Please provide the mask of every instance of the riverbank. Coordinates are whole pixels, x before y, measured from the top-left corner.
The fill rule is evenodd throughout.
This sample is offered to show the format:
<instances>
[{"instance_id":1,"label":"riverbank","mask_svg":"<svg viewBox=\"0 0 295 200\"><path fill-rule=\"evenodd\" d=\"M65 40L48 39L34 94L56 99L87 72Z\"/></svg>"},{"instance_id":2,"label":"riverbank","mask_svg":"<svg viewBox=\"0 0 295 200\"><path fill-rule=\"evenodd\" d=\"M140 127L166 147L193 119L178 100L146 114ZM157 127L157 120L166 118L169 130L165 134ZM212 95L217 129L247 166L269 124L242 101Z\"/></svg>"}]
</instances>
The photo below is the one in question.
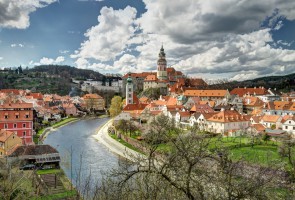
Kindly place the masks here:
<instances>
[{"instance_id":1,"label":"riverbank","mask_svg":"<svg viewBox=\"0 0 295 200\"><path fill-rule=\"evenodd\" d=\"M96 135L93 137L105 146L112 152L127 159L131 161L134 161L134 158L141 157L145 156L144 155L129 148L125 146L108 135L108 128L112 125L113 121L112 119L107 122L98 130Z\"/></svg>"},{"instance_id":2,"label":"riverbank","mask_svg":"<svg viewBox=\"0 0 295 200\"><path fill-rule=\"evenodd\" d=\"M81 120L81 118L68 118L64 120L52 125L52 126L46 128L42 131L36 135L37 137L33 139L37 140L38 144L40 142L42 143L43 141L47 136L50 132L56 130L56 129L64 126L77 121Z\"/></svg>"}]
</instances>

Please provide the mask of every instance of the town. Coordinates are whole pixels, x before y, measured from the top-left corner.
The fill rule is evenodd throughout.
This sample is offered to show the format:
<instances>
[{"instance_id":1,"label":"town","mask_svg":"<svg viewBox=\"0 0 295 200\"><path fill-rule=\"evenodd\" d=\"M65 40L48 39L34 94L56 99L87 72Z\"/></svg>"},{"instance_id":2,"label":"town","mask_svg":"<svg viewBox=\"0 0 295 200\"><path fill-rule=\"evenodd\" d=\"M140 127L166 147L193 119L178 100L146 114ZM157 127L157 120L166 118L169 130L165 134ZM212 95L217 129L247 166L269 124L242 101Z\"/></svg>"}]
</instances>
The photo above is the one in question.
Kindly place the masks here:
<instances>
[{"instance_id":1,"label":"town","mask_svg":"<svg viewBox=\"0 0 295 200\"><path fill-rule=\"evenodd\" d=\"M21 160L20 169L58 169L62 160L60 154L54 147L42 143L47 136L52 131L52 127L57 128L68 123L82 119L112 116L111 123L108 127L111 136L118 141L123 140L148 155L143 146L143 142L148 141L148 137L145 133L158 117L164 117L180 130L186 132L196 130L210 138L229 138L225 140L221 139L226 146L228 140L240 148L254 146L267 148L263 153L265 157L269 150L275 148L287 138L293 138L295 133L295 96L294 92L282 93L275 88L255 87L251 88L243 87L238 87L229 91L227 88L215 89L205 89L209 86L203 79L187 77L181 71L177 71L172 67L167 67L166 54L162 44L158 56L156 72L127 73L123 77L110 75L106 85L97 80L88 79L83 81L72 79L73 83L77 85L84 95L80 96L71 95L61 96L57 94L43 94L39 92L33 92L27 89L0 89L0 96L0 156L12 161L16 159ZM161 140L162 149L158 152L164 155L170 151L162 146L170 148L168 142ZM239 159L257 150L251 149L235 159ZM259 160L254 162L246 159L251 164L258 163L264 165L264 161ZM50 175L42 181L53 179ZM267 145L267 141L272 141L272 146ZM235 143L236 137L240 142ZM266 143L261 145L261 140Z\"/></svg>"}]
</instances>

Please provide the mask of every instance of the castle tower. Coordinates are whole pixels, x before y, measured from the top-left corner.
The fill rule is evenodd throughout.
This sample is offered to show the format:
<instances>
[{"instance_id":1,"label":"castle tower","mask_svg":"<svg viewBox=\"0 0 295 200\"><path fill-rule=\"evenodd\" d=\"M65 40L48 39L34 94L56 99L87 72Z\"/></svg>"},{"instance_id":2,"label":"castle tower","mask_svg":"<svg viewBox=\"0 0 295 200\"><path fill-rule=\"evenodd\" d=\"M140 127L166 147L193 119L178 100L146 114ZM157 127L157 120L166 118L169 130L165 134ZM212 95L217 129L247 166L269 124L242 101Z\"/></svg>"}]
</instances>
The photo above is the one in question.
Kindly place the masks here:
<instances>
[{"instance_id":1,"label":"castle tower","mask_svg":"<svg viewBox=\"0 0 295 200\"><path fill-rule=\"evenodd\" d=\"M165 56L165 54L163 46L163 44L160 50L159 57L157 63L157 78L160 80L167 80L167 64Z\"/></svg>"},{"instance_id":2,"label":"castle tower","mask_svg":"<svg viewBox=\"0 0 295 200\"><path fill-rule=\"evenodd\" d=\"M129 75L127 79L126 88L126 105L131 104L133 104L133 83L130 72Z\"/></svg>"}]
</instances>

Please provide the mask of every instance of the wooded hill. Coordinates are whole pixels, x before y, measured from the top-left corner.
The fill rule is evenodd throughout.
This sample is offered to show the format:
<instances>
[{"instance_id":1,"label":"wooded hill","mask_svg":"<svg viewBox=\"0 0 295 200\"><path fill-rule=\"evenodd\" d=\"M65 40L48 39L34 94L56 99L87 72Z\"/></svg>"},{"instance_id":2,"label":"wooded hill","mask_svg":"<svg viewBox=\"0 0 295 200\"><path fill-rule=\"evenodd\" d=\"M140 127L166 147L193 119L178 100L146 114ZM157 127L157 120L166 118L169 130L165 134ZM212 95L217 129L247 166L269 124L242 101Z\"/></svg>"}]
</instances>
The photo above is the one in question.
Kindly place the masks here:
<instances>
[{"instance_id":1,"label":"wooded hill","mask_svg":"<svg viewBox=\"0 0 295 200\"><path fill-rule=\"evenodd\" d=\"M295 73L291 74L282 76L273 76L257 78L252 80L247 80L239 82L237 81L231 81L233 82L225 81L219 81L216 83L208 86L208 89L228 89L229 91L237 87L249 87L247 88L254 87L260 87L276 89L282 92L287 92L294 91L295 89Z\"/></svg>"},{"instance_id":2,"label":"wooded hill","mask_svg":"<svg viewBox=\"0 0 295 200\"><path fill-rule=\"evenodd\" d=\"M38 66L30 69L23 69L19 67L15 69L7 68L0 71L0 89L10 88L21 89L28 89L34 92L49 93L62 95L66 95L74 89L77 93L78 96L81 91L78 89L76 84L72 83L72 78L80 80L92 79L95 80L104 80L105 76L98 72L92 71L93 70L80 69L69 66L51 65L44 65Z\"/></svg>"}]
</instances>

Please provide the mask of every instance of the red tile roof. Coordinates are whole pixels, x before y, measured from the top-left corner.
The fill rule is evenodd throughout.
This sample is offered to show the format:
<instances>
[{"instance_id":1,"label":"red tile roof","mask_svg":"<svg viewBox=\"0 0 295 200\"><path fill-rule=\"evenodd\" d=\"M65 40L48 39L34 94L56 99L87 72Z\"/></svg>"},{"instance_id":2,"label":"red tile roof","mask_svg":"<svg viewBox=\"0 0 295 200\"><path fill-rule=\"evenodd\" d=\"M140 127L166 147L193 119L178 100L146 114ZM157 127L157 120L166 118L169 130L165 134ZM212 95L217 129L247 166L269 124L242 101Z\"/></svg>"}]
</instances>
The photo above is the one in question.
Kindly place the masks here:
<instances>
[{"instance_id":1,"label":"red tile roof","mask_svg":"<svg viewBox=\"0 0 295 200\"><path fill-rule=\"evenodd\" d=\"M192 90L188 89L184 92L184 96L191 96L208 97L225 97L228 91L226 90Z\"/></svg>"},{"instance_id":2,"label":"red tile roof","mask_svg":"<svg viewBox=\"0 0 295 200\"><path fill-rule=\"evenodd\" d=\"M207 119L208 121L221 122L225 123L228 122L234 122L249 121L242 116L244 115L239 114L237 111L233 110L224 110L212 115L211 117Z\"/></svg>"},{"instance_id":3,"label":"red tile roof","mask_svg":"<svg viewBox=\"0 0 295 200\"><path fill-rule=\"evenodd\" d=\"M240 96L238 97L243 97L245 95L264 95L269 94L267 90L268 89L262 88L236 88L234 89L229 93L233 95L234 94Z\"/></svg>"}]
</instances>

